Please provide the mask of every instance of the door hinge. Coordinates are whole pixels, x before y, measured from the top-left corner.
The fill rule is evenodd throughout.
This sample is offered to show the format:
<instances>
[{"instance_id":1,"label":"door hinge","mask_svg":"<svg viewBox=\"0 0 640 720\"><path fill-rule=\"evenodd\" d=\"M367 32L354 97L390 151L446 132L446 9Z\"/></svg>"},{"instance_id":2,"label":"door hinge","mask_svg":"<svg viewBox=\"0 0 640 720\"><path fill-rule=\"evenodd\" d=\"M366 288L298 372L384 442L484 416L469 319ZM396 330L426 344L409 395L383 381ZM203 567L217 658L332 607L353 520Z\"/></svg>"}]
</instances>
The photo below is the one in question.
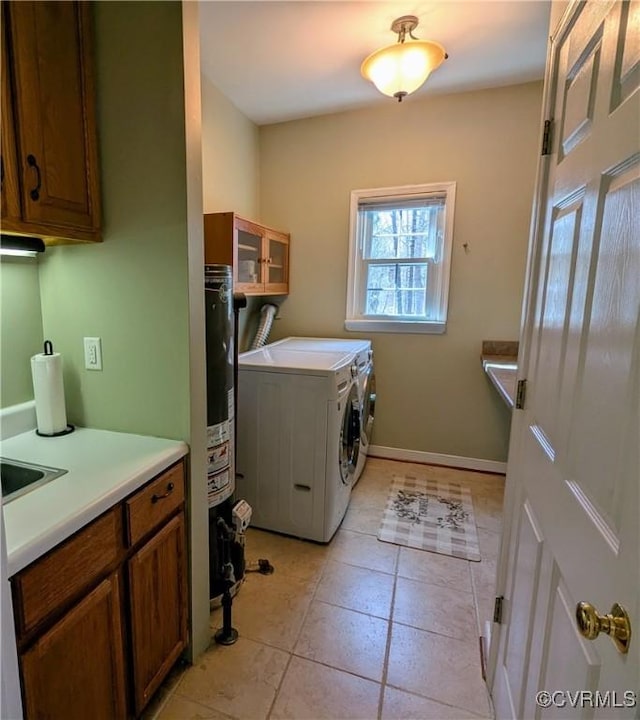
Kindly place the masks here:
<instances>
[{"instance_id":1,"label":"door hinge","mask_svg":"<svg viewBox=\"0 0 640 720\"><path fill-rule=\"evenodd\" d=\"M542 147L541 156L551 155L552 137L552 120L545 120L544 123L542 143Z\"/></svg>"},{"instance_id":2,"label":"door hinge","mask_svg":"<svg viewBox=\"0 0 640 720\"><path fill-rule=\"evenodd\" d=\"M517 409L524 409L526 397L526 389L527 379L522 379L517 382L516 392L515 407Z\"/></svg>"},{"instance_id":3,"label":"door hinge","mask_svg":"<svg viewBox=\"0 0 640 720\"><path fill-rule=\"evenodd\" d=\"M502 624L502 617L504 596L499 596L495 598L493 622L498 624Z\"/></svg>"}]
</instances>

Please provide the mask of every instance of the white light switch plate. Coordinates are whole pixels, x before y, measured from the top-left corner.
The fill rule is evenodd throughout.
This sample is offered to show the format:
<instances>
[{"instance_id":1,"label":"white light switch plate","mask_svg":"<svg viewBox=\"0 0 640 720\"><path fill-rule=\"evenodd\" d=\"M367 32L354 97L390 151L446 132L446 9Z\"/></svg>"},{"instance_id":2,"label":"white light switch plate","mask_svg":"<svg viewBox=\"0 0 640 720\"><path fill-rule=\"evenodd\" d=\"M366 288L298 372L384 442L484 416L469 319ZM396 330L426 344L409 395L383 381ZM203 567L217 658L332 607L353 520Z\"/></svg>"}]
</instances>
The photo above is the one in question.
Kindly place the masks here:
<instances>
[{"instance_id":1,"label":"white light switch plate","mask_svg":"<svg viewBox=\"0 0 640 720\"><path fill-rule=\"evenodd\" d=\"M84 348L85 368L89 370L102 370L102 359L101 338L97 337L84 337Z\"/></svg>"}]
</instances>

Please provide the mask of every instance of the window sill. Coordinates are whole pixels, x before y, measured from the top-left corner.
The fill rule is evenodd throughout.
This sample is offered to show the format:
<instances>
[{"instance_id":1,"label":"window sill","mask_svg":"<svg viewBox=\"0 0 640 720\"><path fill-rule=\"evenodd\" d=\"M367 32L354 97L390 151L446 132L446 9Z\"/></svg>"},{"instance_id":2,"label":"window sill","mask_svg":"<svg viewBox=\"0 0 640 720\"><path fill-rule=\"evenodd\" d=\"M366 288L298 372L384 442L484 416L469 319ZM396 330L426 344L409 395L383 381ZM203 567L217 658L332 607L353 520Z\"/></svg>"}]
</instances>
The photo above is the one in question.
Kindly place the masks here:
<instances>
[{"instance_id":1,"label":"window sill","mask_svg":"<svg viewBox=\"0 0 640 720\"><path fill-rule=\"evenodd\" d=\"M359 319L347 319L345 322L345 328L350 331L371 332L405 333L422 334L444 334L446 331L446 322L420 321L375 320Z\"/></svg>"}]
</instances>

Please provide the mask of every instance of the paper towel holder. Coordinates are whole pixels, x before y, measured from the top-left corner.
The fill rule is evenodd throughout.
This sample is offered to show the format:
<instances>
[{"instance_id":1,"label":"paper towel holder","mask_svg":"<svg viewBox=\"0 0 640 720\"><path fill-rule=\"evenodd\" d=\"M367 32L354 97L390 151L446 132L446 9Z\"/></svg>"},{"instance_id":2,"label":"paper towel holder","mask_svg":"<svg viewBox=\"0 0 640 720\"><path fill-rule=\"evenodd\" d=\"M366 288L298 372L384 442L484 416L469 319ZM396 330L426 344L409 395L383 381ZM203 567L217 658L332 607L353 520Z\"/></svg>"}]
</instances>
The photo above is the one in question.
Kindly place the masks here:
<instances>
[{"instance_id":1,"label":"paper towel holder","mask_svg":"<svg viewBox=\"0 0 640 720\"><path fill-rule=\"evenodd\" d=\"M60 431L53 433L42 433L36 428L35 432L38 436L43 437L58 437L70 434L75 430L75 426L71 424L67 424L66 428ZM44 355L53 355L53 345L51 341L47 340L44 343Z\"/></svg>"},{"instance_id":2,"label":"paper towel holder","mask_svg":"<svg viewBox=\"0 0 640 720\"><path fill-rule=\"evenodd\" d=\"M75 430L75 426L71 424L67 424L67 426L64 430L54 433L50 434L42 433L36 429L35 431L38 436L43 437L51 438L58 437L70 434Z\"/></svg>"}]
</instances>

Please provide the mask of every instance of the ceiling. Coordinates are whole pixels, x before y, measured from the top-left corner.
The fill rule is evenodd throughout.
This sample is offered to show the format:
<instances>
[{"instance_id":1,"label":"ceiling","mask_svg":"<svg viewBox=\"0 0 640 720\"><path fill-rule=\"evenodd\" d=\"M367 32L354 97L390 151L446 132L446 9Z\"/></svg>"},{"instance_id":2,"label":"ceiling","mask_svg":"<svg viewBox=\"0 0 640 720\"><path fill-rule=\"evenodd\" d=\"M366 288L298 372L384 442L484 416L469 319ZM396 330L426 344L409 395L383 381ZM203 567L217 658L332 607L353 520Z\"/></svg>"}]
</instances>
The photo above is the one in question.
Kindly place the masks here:
<instances>
[{"instance_id":1,"label":"ceiling","mask_svg":"<svg viewBox=\"0 0 640 720\"><path fill-rule=\"evenodd\" d=\"M505 2L484 0L427 2L415 0L396 0L376 2L238 0L227 2L208 0L200 3L201 65L203 74L249 118L260 125L395 101L382 95L360 75L360 65L366 56L380 47L395 42L397 37L390 29L392 21L401 15L414 14L420 19L414 34L417 38L436 40L444 46L450 57L430 77L425 85L404 102L433 93L449 93L532 81L543 77L545 61L550 3L546 1L513 0Z\"/></svg>"}]
</instances>

